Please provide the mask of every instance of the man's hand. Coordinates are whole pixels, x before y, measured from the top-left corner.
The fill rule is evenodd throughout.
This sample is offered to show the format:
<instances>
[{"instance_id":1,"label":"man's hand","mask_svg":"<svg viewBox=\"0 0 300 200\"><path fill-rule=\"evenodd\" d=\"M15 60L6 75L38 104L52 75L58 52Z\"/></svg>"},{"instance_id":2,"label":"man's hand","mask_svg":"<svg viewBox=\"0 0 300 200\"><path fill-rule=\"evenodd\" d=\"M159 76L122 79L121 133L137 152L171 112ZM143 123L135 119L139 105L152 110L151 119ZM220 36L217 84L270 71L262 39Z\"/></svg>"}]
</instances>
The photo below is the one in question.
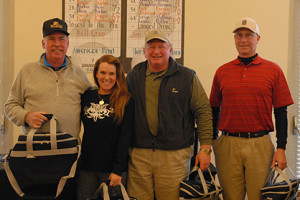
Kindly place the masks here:
<instances>
[{"instance_id":1,"label":"man's hand","mask_svg":"<svg viewBox=\"0 0 300 200\"><path fill-rule=\"evenodd\" d=\"M283 149L278 148L275 153L273 157L273 161L271 167L272 168L274 167L277 162L279 168L282 170L286 168L287 166L287 162L285 154L285 150Z\"/></svg>"},{"instance_id":2,"label":"man's hand","mask_svg":"<svg viewBox=\"0 0 300 200\"><path fill-rule=\"evenodd\" d=\"M210 164L211 159L211 155L205 152L199 150L198 154L196 156L195 165L196 167L199 163L200 165L200 169L203 170L209 169L208 168ZM211 145L201 145L201 147L199 148L206 149L211 149Z\"/></svg>"},{"instance_id":3,"label":"man's hand","mask_svg":"<svg viewBox=\"0 0 300 200\"><path fill-rule=\"evenodd\" d=\"M46 117L42 114L47 114L47 113L39 111L40 112L30 112L26 115L25 122L31 127L35 129L37 129L41 127L44 122L48 121L47 117Z\"/></svg>"},{"instance_id":4,"label":"man's hand","mask_svg":"<svg viewBox=\"0 0 300 200\"><path fill-rule=\"evenodd\" d=\"M112 173L111 173L108 179L110 180L110 184L108 185L112 186L116 186L121 184L122 177L116 174Z\"/></svg>"}]
</instances>

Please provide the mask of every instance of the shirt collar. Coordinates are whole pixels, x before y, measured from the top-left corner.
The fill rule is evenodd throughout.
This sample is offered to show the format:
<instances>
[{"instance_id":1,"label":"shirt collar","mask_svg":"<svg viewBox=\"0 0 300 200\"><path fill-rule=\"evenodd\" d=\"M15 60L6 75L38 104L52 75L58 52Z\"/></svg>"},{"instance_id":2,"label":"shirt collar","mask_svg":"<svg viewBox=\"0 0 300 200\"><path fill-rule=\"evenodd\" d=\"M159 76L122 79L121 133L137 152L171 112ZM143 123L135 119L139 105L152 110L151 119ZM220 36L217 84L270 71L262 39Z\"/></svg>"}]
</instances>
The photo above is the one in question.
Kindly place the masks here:
<instances>
[{"instance_id":1,"label":"shirt collar","mask_svg":"<svg viewBox=\"0 0 300 200\"><path fill-rule=\"evenodd\" d=\"M256 65L261 63L263 60L257 53L257 56L251 64L252 64ZM233 63L237 65L239 65L243 63L240 61L238 57L234 60L233 59Z\"/></svg>"},{"instance_id":2,"label":"shirt collar","mask_svg":"<svg viewBox=\"0 0 300 200\"><path fill-rule=\"evenodd\" d=\"M46 55L45 53L43 57L44 61L44 65L49 67L53 69L54 71L58 71L64 67L68 66L67 65L67 60L65 56L64 60L64 63L60 66L58 68L54 68L46 59Z\"/></svg>"},{"instance_id":3,"label":"shirt collar","mask_svg":"<svg viewBox=\"0 0 300 200\"><path fill-rule=\"evenodd\" d=\"M150 69L149 65L147 65L146 74L146 76L154 75L158 76L156 77L163 76L168 70L168 68L165 69L165 70L158 72L154 72Z\"/></svg>"}]
</instances>

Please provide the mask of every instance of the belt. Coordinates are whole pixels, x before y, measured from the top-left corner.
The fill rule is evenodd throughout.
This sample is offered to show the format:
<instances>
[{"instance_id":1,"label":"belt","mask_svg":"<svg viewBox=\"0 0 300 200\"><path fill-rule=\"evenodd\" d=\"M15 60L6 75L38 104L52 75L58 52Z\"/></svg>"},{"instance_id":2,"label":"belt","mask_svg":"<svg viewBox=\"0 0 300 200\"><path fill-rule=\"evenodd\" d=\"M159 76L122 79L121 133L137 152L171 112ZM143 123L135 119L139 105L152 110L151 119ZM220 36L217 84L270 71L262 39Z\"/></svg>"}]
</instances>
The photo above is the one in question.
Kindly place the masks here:
<instances>
[{"instance_id":1,"label":"belt","mask_svg":"<svg viewBox=\"0 0 300 200\"><path fill-rule=\"evenodd\" d=\"M226 131L222 131L223 136L224 135L238 137L248 138L252 138L261 137L267 134L269 134L269 132L267 131L251 132L245 132L235 133L231 133Z\"/></svg>"}]
</instances>

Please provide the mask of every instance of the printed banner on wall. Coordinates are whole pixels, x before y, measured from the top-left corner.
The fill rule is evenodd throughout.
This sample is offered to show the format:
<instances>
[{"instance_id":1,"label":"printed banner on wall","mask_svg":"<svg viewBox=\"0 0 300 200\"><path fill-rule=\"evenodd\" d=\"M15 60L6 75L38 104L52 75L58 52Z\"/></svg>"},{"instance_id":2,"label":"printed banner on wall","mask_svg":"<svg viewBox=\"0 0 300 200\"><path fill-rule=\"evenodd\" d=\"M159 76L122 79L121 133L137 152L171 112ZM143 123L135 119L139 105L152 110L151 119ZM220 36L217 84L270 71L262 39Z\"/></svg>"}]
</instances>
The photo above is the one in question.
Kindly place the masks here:
<instances>
[{"instance_id":1,"label":"printed banner on wall","mask_svg":"<svg viewBox=\"0 0 300 200\"><path fill-rule=\"evenodd\" d=\"M143 49L145 41L145 37L147 33L153 29L159 29L163 31L168 34L169 38L173 45L173 50L172 54L174 58L180 58L182 50L181 48L182 30L182 0L155 0L151 1L147 0L127 0L127 41L126 56L130 58L143 54Z\"/></svg>"},{"instance_id":2,"label":"printed banner on wall","mask_svg":"<svg viewBox=\"0 0 300 200\"><path fill-rule=\"evenodd\" d=\"M83 68L84 72L92 72L95 61L103 55L110 54L119 57L121 50L121 0L65 0L65 20L68 25L70 44L67 54L71 57L73 63Z\"/></svg>"},{"instance_id":3,"label":"printed banner on wall","mask_svg":"<svg viewBox=\"0 0 300 200\"><path fill-rule=\"evenodd\" d=\"M183 60L183 5L184 0L91 0L63 0L64 8L64 19L68 25L70 45L67 53L71 58L72 62L76 65L82 67L85 72L92 72L93 66L97 59L106 54L113 55L121 60L124 71L127 72L138 62L145 60L143 51L145 35L153 29L160 29L167 33L173 46L172 56L182 64Z\"/></svg>"}]
</instances>

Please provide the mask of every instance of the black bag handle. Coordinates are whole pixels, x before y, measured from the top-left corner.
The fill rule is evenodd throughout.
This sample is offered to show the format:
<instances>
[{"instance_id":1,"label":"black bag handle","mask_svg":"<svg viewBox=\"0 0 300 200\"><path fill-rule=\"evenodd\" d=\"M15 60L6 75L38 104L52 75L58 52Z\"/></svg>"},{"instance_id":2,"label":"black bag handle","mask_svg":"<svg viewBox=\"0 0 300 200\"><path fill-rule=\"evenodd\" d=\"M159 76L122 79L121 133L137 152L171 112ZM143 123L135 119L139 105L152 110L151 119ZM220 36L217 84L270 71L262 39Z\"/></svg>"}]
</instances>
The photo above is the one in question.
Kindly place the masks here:
<instances>
[{"instance_id":1,"label":"black bag handle","mask_svg":"<svg viewBox=\"0 0 300 200\"><path fill-rule=\"evenodd\" d=\"M110 200L108 189L108 186L110 181L109 180L102 182L97 190L96 189L95 196L99 196L98 195L102 189L103 195L103 199L106 200ZM120 186L122 194L124 200L130 200L130 198L127 193L125 188L122 184L121 182Z\"/></svg>"},{"instance_id":2,"label":"black bag handle","mask_svg":"<svg viewBox=\"0 0 300 200\"><path fill-rule=\"evenodd\" d=\"M51 119L53 116L53 114L43 114L48 120L52 120Z\"/></svg>"}]
</instances>

